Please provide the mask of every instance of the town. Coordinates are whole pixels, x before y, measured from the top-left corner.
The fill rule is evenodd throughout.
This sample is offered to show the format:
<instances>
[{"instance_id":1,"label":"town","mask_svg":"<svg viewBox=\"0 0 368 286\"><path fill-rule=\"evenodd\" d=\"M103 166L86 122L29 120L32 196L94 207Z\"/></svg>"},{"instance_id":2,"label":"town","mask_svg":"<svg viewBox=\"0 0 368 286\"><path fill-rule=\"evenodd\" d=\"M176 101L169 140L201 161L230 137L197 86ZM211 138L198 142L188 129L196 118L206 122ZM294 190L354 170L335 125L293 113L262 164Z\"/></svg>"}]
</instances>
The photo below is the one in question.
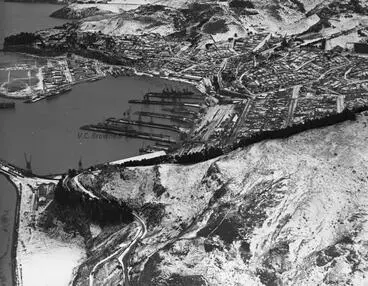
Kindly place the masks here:
<instances>
[{"instance_id":1,"label":"town","mask_svg":"<svg viewBox=\"0 0 368 286\"><path fill-rule=\"evenodd\" d=\"M163 107L160 112L137 113L138 118L112 118L100 123L93 122L80 128L85 130L146 139L156 143L152 146L141 148L142 152L167 151L179 156L189 155L213 148L224 150L237 145L242 140L256 136L261 133L277 131L341 113L345 110L354 110L367 107L368 79L368 64L366 36L366 29L348 29L344 31L333 31L322 38L317 32L297 37L287 37L260 30L256 33L249 31L246 36L234 36L217 41L212 36L202 35L200 40L190 42L173 36L164 37L158 34L128 35L118 36L89 32L76 32L77 25L73 23L38 32L30 44L31 48L46 54L55 54L55 45L62 56L50 58L40 70L37 95L27 101L32 102L69 90L73 84L101 79L107 76L134 75L159 77L189 84L198 90L198 94L189 97L185 92L167 91L154 95L148 94L141 100L131 100L130 104L158 105ZM331 41L347 33L357 33L363 42L343 46L336 45L331 48ZM170 131L178 135L174 136L137 130L136 126ZM6 41L6 46L11 50L17 38ZM174 117L179 113L184 116L181 121ZM158 118L166 119L166 122L155 123ZM150 120L143 120L142 116Z\"/></svg>"}]
</instances>

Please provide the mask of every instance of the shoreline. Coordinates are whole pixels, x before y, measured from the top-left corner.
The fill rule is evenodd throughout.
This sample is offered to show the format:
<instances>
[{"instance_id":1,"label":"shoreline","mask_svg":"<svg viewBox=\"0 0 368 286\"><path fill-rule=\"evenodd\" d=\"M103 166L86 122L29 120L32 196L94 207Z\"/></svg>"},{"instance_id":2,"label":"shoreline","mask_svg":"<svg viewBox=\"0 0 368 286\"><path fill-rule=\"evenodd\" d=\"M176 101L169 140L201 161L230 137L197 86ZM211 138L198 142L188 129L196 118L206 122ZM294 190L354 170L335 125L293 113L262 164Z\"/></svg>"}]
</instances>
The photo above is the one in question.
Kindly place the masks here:
<instances>
[{"instance_id":1,"label":"shoreline","mask_svg":"<svg viewBox=\"0 0 368 286\"><path fill-rule=\"evenodd\" d=\"M31 4L36 4L34 3L43 4L50 4L60 6L65 5L65 3L61 3L57 1L39 1L39 0L34 1L30 1L14 0L15 1L4 0L4 3L14 3Z\"/></svg>"},{"instance_id":2,"label":"shoreline","mask_svg":"<svg viewBox=\"0 0 368 286\"><path fill-rule=\"evenodd\" d=\"M160 75L159 72L153 71L138 71L134 68L132 68L123 64L112 64L108 62L98 58L91 56L88 54L79 54L78 51L72 51L71 53L77 56L80 56L87 59L91 59L96 60L108 65L114 65L126 69L131 70L135 76L140 77L144 77L144 76L153 78L157 78L165 80L187 84L195 88L200 92L206 94L202 90L204 86L203 81L205 78L198 80L190 80L184 77L180 77L180 75L171 75L167 74L163 75ZM61 59L67 56L67 52L56 55L45 55L33 53L25 51L8 49L2 49L1 52L18 54L35 58L45 59L52 58L57 59ZM73 83L76 84L83 82ZM115 60L112 57L111 60Z\"/></svg>"},{"instance_id":3,"label":"shoreline","mask_svg":"<svg viewBox=\"0 0 368 286\"><path fill-rule=\"evenodd\" d=\"M0 173L0 175L5 177L8 182L15 188L16 196L16 201L14 221L12 239L11 251L10 256L11 256L12 272L12 285L16 286L20 285L19 282L18 272L17 253L18 242L19 228L20 211L21 195L20 191L18 187L12 179L11 181L10 175L8 175L4 173Z\"/></svg>"}]
</instances>

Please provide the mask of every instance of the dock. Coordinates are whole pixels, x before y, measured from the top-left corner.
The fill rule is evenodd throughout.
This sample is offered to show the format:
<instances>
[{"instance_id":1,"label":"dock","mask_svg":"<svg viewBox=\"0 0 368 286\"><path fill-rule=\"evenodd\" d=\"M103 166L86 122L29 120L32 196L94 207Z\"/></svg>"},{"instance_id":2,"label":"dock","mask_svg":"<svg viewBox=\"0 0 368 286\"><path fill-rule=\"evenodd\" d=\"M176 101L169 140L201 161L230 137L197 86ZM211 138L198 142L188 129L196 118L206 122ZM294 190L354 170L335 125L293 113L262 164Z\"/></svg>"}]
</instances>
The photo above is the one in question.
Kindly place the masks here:
<instances>
[{"instance_id":1,"label":"dock","mask_svg":"<svg viewBox=\"0 0 368 286\"><path fill-rule=\"evenodd\" d=\"M195 101L191 102L184 102L164 101L146 100L129 100L128 102L132 104L152 105L158 105L177 106L181 106L190 107L199 108L201 107L199 103Z\"/></svg>"},{"instance_id":2,"label":"dock","mask_svg":"<svg viewBox=\"0 0 368 286\"><path fill-rule=\"evenodd\" d=\"M144 95L144 99L157 98L164 100L165 99L172 100L176 100L180 101L182 99L186 99L202 101L204 100L204 97L201 95L194 94L193 92L177 92L174 91L170 92L151 92L147 93Z\"/></svg>"},{"instance_id":3,"label":"dock","mask_svg":"<svg viewBox=\"0 0 368 286\"><path fill-rule=\"evenodd\" d=\"M153 141L165 143L169 144L173 144L177 142L173 140L168 136L161 134L155 134L134 130L126 129L122 128L124 127L110 126L107 124L101 123L103 124L91 125L86 125L79 128L82 130L91 131L95 132L111 134L119 136L129 137L134 138L138 138Z\"/></svg>"},{"instance_id":4,"label":"dock","mask_svg":"<svg viewBox=\"0 0 368 286\"><path fill-rule=\"evenodd\" d=\"M34 103L44 99L51 99L55 96L67 93L68 92L72 89L70 85L68 85L52 90L51 90L43 94L38 94L25 101L25 103Z\"/></svg>"},{"instance_id":5,"label":"dock","mask_svg":"<svg viewBox=\"0 0 368 286\"><path fill-rule=\"evenodd\" d=\"M172 131L175 132L181 133L180 129L178 127L164 124L149 122L140 121L130 120L120 119L110 118L105 121L105 122L110 125L118 125L116 126L123 125L129 125L146 127L159 129Z\"/></svg>"}]
</instances>

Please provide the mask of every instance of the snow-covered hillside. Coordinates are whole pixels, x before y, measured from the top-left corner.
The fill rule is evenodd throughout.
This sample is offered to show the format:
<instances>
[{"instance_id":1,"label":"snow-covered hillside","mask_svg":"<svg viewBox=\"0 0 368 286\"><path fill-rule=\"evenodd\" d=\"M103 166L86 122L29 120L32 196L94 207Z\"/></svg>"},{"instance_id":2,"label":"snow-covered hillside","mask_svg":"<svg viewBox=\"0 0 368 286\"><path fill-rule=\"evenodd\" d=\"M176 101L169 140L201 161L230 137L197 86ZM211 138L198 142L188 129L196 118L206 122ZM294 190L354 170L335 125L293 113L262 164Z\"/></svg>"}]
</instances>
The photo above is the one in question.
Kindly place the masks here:
<instances>
[{"instance_id":1,"label":"snow-covered hillside","mask_svg":"<svg viewBox=\"0 0 368 286\"><path fill-rule=\"evenodd\" d=\"M366 144L368 137L368 115L360 116L357 122L348 122L327 128L314 130L296 135L288 139L266 141L204 163L186 166L174 165L128 168L110 172L108 179L103 179L102 190L128 203L136 209L140 209L148 227L148 235L134 251L130 264L132 268L131 273L134 285L343 285L366 285L368 266L368 227L367 223L368 213L368 148ZM101 178L92 176L92 180L101 182Z\"/></svg>"},{"instance_id":2,"label":"snow-covered hillside","mask_svg":"<svg viewBox=\"0 0 368 286\"><path fill-rule=\"evenodd\" d=\"M364 25L367 17L368 10L364 10L367 4L363 1L311 0L278 0L268 1L254 0L250 1L242 0L233 0L217 2L193 1L174 1L165 0L157 1L145 0L134 2L115 0L111 2L105 3L72 4L52 13L56 17L61 17L81 19L79 28L81 32L93 32L116 36L121 36L127 34L141 35L142 34L155 33L165 36L171 35L176 33L190 37L191 33L196 32L203 36L210 34L216 40L227 39L237 34L238 37L246 36L248 32L270 32L280 35L294 35L306 32L312 28L324 34L330 31L338 32L354 28L359 29L360 25ZM331 48L342 41L343 45L354 38L350 37L341 39L337 39L327 45ZM214 27L211 31L204 28L210 26ZM327 31L323 30L328 27Z\"/></svg>"},{"instance_id":3,"label":"snow-covered hillside","mask_svg":"<svg viewBox=\"0 0 368 286\"><path fill-rule=\"evenodd\" d=\"M133 34L135 35L151 33L157 33L165 36L175 32L176 30L175 25L175 21L184 21L183 15L177 10L161 6L156 6L158 8L143 6L142 7L130 12L107 16L102 19L87 19L80 24L80 29L85 32L101 32L105 34L116 36L127 34Z\"/></svg>"}]
</instances>

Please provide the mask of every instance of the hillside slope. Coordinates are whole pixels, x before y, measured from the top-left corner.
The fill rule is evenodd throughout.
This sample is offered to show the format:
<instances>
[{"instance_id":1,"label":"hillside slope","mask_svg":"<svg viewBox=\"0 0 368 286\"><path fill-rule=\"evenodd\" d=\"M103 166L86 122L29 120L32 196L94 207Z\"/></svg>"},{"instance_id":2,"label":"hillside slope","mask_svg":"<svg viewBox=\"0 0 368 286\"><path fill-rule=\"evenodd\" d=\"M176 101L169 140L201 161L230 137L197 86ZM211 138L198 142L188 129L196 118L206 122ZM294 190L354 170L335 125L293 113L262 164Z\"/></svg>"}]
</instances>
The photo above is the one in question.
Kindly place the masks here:
<instances>
[{"instance_id":1,"label":"hillside slope","mask_svg":"<svg viewBox=\"0 0 368 286\"><path fill-rule=\"evenodd\" d=\"M93 189L94 181L106 192L126 202L141 213L148 227L148 233L131 255L129 276L134 285L367 285L368 281L368 190L367 186L368 174L368 116L360 116L357 121L305 132L284 140L266 141L204 163L184 166L176 165L116 169L99 176L85 175L84 183Z\"/></svg>"}]
</instances>

